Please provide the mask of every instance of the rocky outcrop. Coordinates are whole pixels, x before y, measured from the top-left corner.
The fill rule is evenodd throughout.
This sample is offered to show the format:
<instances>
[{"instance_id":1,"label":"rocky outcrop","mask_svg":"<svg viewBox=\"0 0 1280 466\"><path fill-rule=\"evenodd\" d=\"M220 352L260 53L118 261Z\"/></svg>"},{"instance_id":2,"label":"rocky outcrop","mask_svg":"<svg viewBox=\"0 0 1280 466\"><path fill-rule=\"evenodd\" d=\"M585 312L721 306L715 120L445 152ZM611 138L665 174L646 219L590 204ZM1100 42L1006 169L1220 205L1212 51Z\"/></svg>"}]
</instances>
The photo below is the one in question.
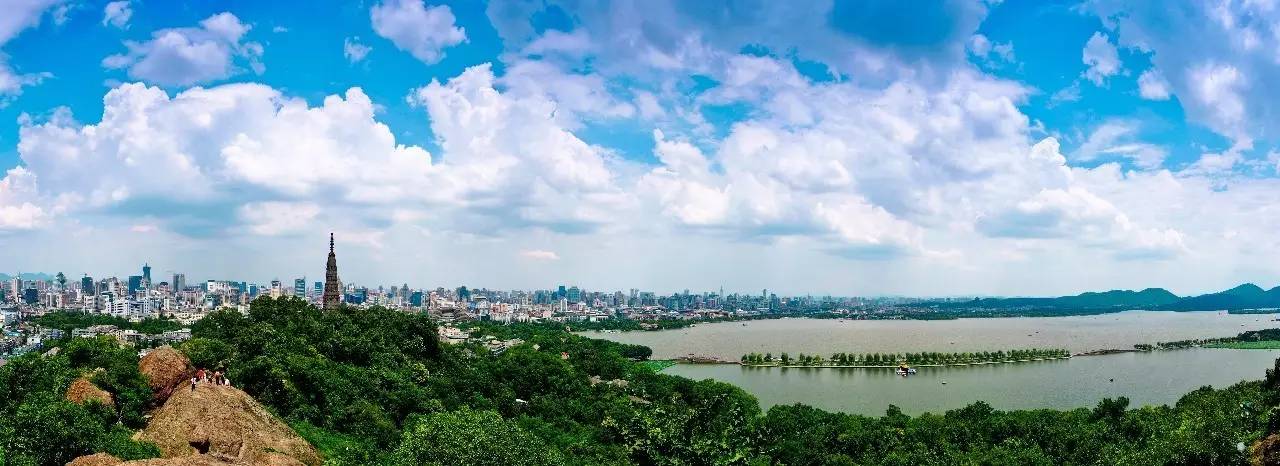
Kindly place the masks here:
<instances>
[{"instance_id":1,"label":"rocky outcrop","mask_svg":"<svg viewBox=\"0 0 1280 466\"><path fill-rule=\"evenodd\" d=\"M158 402L163 402L184 381L188 381L195 371L190 361L185 355L169 346L163 346L153 350L141 359L139 363L139 370L146 378L154 394L154 399Z\"/></svg>"},{"instance_id":2,"label":"rocky outcrop","mask_svg":"<svg viewBox=\"0 0 1280 466\"><path fill-rule=\"evenodd\" d=\"M96 454L83 456L79 457L68 463L66 466L113 466L121 464L123 461L118 458L106 453L98 453Z\"/></svg>"},{"instance_id":3,"label":"rocky outcrop","mask_svg":"<svg viewBox=\"0 0 1280 466\"><path fill-rule=\"evenodd\" d=\"M147 427L135 436L137 440L154 442L161 451L163 458L124 461L105 453L83 456L72 461L68 466L318 466L324 461L313 447L244 392L232 387L201 383L192 391L189 382L194 370L188 358L180 352L166 346L149 352L140 362L140 371L146 378L161 406L150 413L151 419ZM111 394L95 387L87 375L76 380L67 391L67 399L81 403L93 399L112 405Z\"/></svg>"},{"instance_id":4,"label":"rocky outcrop","mask_svg":"<svg viewBox=\"0 0 1280 466\"><path fill-rule=\"evenodd\" d=\"M249 463L238 461L228 461L209 455L196 455L174 458L164 458L124 461L104 453L78 457L66 466L284 466L302 464L288 456L273 453L266 455L257 462Z\"/></svg>"},{"instance_id":5,"label":"rocky outcrop","mask_svg":"<svg viewBox=\"0 0 1280 466\"><path fill-rule=\"evenodd\" d=\"M1280 466L1280 434L1272 434L1263 438L1254 444L1250 449L1250 461L1253 466Z\"/></svg>"},{"instance_id":6,"label":"rocky outcrop","mask_svg":"<svg viewBox=\"0 0 1280 466\"><path fill-rule=\"evenodd\" d=\"M268 412L250 396L233 387L200 383L193 392L188 385L173 391L163 406L152 413L152 419L138 439L153 442L161 449L164 458L174 459L197 456L204 456L227 463L262 465L318 465L323 462L317 451L289 427Z\"/></svg>"},{"instance_id":7,"label":"rocky outcrop","mask_svg":"<svg viewBox=\"0 0 1280 466\"><path fill-rule=\"evenodd\" d=\"M84 404L90 401L96 401L101 403L106 406L114 408L114 398L110 393L100 388L93 384L87 375L75 379L68 388L65 395L67 400L80 404Z\"/></svg>"}]
</instances>

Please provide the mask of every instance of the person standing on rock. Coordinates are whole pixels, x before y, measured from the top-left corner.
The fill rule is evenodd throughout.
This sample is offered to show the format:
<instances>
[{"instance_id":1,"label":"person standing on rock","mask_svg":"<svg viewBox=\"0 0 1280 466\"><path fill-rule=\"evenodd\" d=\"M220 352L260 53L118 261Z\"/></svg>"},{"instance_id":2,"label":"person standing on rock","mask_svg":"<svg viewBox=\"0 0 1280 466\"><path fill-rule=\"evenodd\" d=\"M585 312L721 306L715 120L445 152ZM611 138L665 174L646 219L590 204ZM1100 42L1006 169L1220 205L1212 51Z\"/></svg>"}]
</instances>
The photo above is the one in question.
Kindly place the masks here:
<instances>
[{"instance_id":1,"label":"person standing on rock","mask_svg":"<svg viewBox=\"0 0 1280 466\"><path fill-rule=\"evenodd\" d=\"M196 389L198 378L197 376L193 376L191 379L191 390L193 393Z\"/></svg>"},{"instance_id":2,"label":"person standing on rock","mask_svg":"<svg viewBox=\"0 0 1280 466\"><path fill-rule=\"evenodd\" d=\"M196 378L199 380L207 382L206 371L202 368L200 368L196 373Z\"/></svg>"},{"instance_id":3,"label":"person standing on rock","mask_svg":"<svg viewBox=\"0 0 1280 466\"><path fill-rule=\"evenodd\" d=\"M223 375L221 371L215 371L213 375L212 383L215 385L220 385L222 384L221 380L222 380Z\"/></svg>"}]
</instances>

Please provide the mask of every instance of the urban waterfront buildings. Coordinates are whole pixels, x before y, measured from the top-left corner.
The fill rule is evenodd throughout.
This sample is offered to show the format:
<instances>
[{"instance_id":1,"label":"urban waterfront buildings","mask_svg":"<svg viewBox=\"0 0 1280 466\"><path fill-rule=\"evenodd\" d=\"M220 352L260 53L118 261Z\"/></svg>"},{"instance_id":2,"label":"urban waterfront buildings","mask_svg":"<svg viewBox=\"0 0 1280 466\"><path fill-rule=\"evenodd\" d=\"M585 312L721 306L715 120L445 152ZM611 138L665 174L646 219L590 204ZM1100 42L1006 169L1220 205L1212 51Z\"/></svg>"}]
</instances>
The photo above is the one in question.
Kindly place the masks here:
<instances>
[{"instance_id":1,"label":"urban waterfront buildings","mask_svg":"<svg viewBox=\"0 0 1280 466\"><path fill-rule=\"evenodd\" d=\"M14 333L14 327L51 311L65 311L109 315L136 322L151 318L173 319L188 326L213 311L227 309L248 313L251 301L259 297L296 297L330 310L343 306L379 306L411 312L427 312L441 322L480 320L509 323L542 321L575 322L622 318L644 321L668 319L691 319L783 313L828 312L867 313L879 306L902 304L903 300L889 298L781 297L766 290L760 293L692 292L686 289L666 295L634 288L627 290L591 290L575 285L562 285L536 290L496 290L467 287L412 288L406 283L372 287L339 280L334 239L331 234L324 282L315 282L309 294L305 277L294 279L290 286L278 279L266 285L235 280L209 279L189 284L186 273L173 273L171 281L152 282L151 265L143 264L140 275L96 279L87 275L69 282L61 273L56 276L25 274L10 277L0 289L0 312L7 332L0 342L0 350L27 347L13 341L39 341L41 330ZM103 327L93 331L127 340L145 338L122 330ZM163 338L182 338L181 332Z\"/></svg>"}]
</instances>

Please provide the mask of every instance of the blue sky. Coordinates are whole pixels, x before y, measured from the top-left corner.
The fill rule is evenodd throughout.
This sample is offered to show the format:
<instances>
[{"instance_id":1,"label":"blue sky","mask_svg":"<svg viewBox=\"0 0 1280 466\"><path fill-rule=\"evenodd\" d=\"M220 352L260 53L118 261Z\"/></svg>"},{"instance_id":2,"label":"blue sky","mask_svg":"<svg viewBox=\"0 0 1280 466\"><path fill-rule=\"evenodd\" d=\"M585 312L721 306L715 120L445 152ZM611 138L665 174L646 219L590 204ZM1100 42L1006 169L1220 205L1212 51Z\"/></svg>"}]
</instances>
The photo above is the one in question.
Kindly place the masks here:
<instances>
[{"instance_id":1,"label":"blue sky","mask_svg":"<svg viewBox=\"0 0 1280 466\"><path fill-rule=\"evenodd\" d=\"M1280 279L1280 255L1276 100L1266 83L1280 77L1275 30L1280 11L1266 2L1162 8L1116 2L931 2L906 8L899 2L701 2L629 1L425 2L418 0L271 2L0 0L0 121L0 265L14 269L122 275L142 261L195 276L262 280L319 274L325 233L338 232L346 279L367 283L407 282L414 286L544 287L567 281L592 289L773 289L797 293L955 295L1071 293L1089 289L1164 286L1189 293L1250 281L1273 287Z\"/></svg>"}]
</instances>

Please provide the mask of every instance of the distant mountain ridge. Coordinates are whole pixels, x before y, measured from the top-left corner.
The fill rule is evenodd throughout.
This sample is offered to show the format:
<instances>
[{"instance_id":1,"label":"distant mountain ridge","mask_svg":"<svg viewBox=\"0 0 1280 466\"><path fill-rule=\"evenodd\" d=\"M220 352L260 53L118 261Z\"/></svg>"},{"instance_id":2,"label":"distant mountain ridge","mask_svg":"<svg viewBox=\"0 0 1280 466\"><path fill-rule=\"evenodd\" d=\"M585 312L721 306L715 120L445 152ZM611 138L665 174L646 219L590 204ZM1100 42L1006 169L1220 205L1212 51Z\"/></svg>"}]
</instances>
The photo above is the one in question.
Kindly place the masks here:
<instances>
[{"instance_id":1,"label":"distant mountain ridge","mask_svg":"<svg viewBox=\"0 0 1280 466\"><path fill-rule=\"evenodd\" d=\"M45 281L49 281L54 279L54 275L43 273L28 273L24 272L19 274L22 280ZM5 273L0 273L0 281L7 281L14 277L13 276Z\"/></svg>"},{"instance_id":2,"label":"distant mountain ridge","mask_svg":"<svg viewBox=\"0 0 1280 466\"><path fill-rule=\"evenodd\" d=\"M1163 310L1189 311L1222 310L1234 310L1280 308L1280 285L1267 291L1251 282L1221 292L1186 298L1162 307Z\"/></svg>"},{"instance_id":3,"label":"distant mountain ridge","mask_svg":"<svg viewBox=\"0 0 1280 466\"><path fill-rule=\"evenodd\" d=\"M1265 290L1251 282L1224 291L1196 296L1180 297L1162 288L1148 288L1140 291L1124 290L1114 290L1102 292L1088 292L1072 296L1033 298L980 298L965 302L952 302L946 307L997 309L1012 309L1019 308L1068 311L1083 310L1153 310L1186 311L1246 310L1280 308L1280 286Z\"/></svg>"}]
</instances>

